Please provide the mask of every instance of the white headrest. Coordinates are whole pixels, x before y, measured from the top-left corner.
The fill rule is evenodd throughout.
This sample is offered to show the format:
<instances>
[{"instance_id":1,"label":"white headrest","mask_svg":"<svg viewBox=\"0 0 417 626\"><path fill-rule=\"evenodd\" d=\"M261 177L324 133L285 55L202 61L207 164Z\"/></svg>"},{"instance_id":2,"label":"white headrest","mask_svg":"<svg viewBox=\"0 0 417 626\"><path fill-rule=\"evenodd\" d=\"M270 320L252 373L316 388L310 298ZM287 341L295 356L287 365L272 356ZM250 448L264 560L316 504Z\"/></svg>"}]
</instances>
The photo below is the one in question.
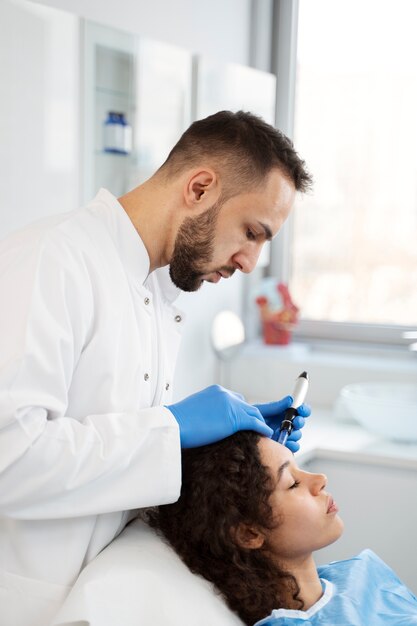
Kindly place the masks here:
<instances>
[{"instance_id":1,"label":"white headrest","mask_svg":"<svg viewBox=\"0 0 417 626\"><path fill-rule=\"evenodd\" d=\"M135 520L124 530L122 534L84 569L67 599L51 626L197 626L243 626L243 622L229 610L222 598L216 593L212 585L202 578L191 573L172 549L141 521Z\"/></svg>"}]
</instances>

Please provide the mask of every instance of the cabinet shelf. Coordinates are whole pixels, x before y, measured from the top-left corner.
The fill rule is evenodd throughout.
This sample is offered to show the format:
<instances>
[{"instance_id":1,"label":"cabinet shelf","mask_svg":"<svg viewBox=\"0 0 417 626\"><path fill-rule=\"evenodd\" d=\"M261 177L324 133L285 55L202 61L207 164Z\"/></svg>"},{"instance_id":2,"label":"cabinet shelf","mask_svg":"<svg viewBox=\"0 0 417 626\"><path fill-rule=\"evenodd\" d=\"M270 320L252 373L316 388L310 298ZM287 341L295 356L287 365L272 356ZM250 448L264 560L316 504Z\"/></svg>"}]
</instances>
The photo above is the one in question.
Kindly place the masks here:
<instances>
[{"instance_id":1,"label":"cabinet shelf","mask_svg":"<svg viewBox=\"0 0 417 626\"><path fill-rule=\"evenodd\" d=\"M110 96L114 96L124 98L129 101L129 100L133 102L134 102L134 94L132 93L114 89L103 87L96 86L95 90L97 94L101 95Z\"/></svg>"}]
</instances>

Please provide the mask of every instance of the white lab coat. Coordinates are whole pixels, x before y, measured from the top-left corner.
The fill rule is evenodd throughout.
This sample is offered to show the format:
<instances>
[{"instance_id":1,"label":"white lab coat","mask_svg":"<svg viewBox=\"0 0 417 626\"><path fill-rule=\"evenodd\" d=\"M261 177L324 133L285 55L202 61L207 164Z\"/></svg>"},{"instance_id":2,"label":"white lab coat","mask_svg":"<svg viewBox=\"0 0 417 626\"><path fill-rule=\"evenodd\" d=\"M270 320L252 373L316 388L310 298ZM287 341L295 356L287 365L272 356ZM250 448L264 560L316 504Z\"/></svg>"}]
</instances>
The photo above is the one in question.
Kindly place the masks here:
<instances>
[{"instance_id":1,"label":"white lab coat","mask_svg":"<svg viewBox=\"0 0 417 626\"><path fill-rule=\"evenodd\" d=\"M163 405L170 402L174 367L184 315L171 304L178 292L171 282L165 267L148 276L149 258L144 245L123 208L110 193L102 189L92 203L85 208L43 220L6 239L0 246L0 626L46 626L65 598L81 569L123 530L132 509L177 500L180 489L180 444L177 422Z\"/></svg>"}]
</instances>

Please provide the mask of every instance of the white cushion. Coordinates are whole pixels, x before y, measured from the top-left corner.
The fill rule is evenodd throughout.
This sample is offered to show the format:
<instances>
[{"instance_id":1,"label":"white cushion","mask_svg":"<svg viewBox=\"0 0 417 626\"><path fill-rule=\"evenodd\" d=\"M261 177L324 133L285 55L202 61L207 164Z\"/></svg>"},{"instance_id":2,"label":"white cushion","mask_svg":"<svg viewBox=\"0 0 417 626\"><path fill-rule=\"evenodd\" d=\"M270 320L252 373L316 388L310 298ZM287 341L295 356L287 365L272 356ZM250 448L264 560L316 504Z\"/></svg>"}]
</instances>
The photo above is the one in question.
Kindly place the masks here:
<instances>
[{"instance_id":1,"label":"white cushion","mask_svg":"<svg viewBox=\"0 0 417 626\"><path fill-rule=\"evenodd\" d=\"M197 626L242 626L243 622L230 610L208 581L191 573L174 551L157 536L154 531L136 519L122 534L89 564L84 569L60 611L50 626Z\"/></svg>"}]
</instances>

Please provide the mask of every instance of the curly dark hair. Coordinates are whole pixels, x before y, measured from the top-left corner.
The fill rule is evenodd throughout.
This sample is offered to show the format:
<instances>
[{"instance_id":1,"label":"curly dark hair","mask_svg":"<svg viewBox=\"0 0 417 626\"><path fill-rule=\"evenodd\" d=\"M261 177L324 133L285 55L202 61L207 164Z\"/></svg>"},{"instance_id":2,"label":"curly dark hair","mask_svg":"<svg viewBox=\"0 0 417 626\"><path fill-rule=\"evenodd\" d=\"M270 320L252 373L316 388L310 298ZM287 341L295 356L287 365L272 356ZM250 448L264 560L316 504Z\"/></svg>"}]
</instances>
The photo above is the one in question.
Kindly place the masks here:
<instances>
[{"instance_id":1,"label":"curly dark hair","mask_svg":"<svg viewBox=\"0 0 417 626\"><path fill-rule=\"evenodd\" d=\"M308 171L304 162L295 151L292 141L283 133L252 113L243 111L220 111L203 119L197 120L186 130L171 151L161 168L171 176L179 174L186 168L193 167L204 158L210 158L220 162L226 175L227 183L231 190L225 194L229 196L239 192L244 188L251 187L261 183L272 168L277 167L292 181L297 191L306 192L312 187L312 177Z\"/></svg>"},{"instance_id":2,"label":"curly dark hair","mask_svg":"<svg viewBox=\"0 0 417 626\"><path fill-rule=\"evenodd\" d=\"M240 523L251 524L268 531L280 523L274 518L269 499L274 489L274 482L266 467L262 465L258 448L259 435L254 432L242 431L222 441L202 447L184 450L182 458L183 479L180 499L175 503L148 509L145 514L146 521L161 532L192 572L197 573L213 583L222 594L230 608L237 613L244 623L250 626L267 615L274 609L288 606L289 600L294 608L303 608L303 601L299 597L300 589L294 576L280 568L269 555L267 542L259 549L242 548L237 541L234 531Z\"/></svg>"}]
</instances>

